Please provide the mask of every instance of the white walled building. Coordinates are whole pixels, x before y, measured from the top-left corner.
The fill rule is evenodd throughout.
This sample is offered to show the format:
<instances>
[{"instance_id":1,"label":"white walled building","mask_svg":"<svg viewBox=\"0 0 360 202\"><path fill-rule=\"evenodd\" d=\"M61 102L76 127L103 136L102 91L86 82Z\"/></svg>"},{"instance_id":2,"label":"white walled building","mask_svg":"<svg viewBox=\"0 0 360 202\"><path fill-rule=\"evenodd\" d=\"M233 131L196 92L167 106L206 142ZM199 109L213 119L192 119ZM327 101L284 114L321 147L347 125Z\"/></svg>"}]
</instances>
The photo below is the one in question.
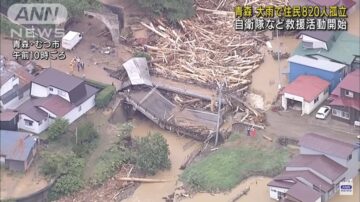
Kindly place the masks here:
<instances>
[{"instance_id":1,"label":"white walled building","mask_svg":"<svg viewBox=\"0 0 360 202\"><path fill-rule=\"evenodd\" d=\"M79 78L72 76L51 68L49 68L37 76L31 83L30 92L32 98L17 108L19 115L18 128L33 132L38 134L45 130L53 123L55 118L62 118L66 119L71 123L73 122L88 111L95 106L95 96L98 89L87 84Z\"/></svg>"},{"instance_id":2,"label":"white walled building","mask_svg":"<svg viewBox=\"0 0 360 202\"><path fill-rule=\"evenodd\" d=\"M328 98L329 94L329 87L330 83L315 76L305 75L301 75L291 83L282 90L282 107L286 110L289 108L297 109L301 110L302 114L309 114L317 107L326 99Z\"/></svg>"}]
</instances>

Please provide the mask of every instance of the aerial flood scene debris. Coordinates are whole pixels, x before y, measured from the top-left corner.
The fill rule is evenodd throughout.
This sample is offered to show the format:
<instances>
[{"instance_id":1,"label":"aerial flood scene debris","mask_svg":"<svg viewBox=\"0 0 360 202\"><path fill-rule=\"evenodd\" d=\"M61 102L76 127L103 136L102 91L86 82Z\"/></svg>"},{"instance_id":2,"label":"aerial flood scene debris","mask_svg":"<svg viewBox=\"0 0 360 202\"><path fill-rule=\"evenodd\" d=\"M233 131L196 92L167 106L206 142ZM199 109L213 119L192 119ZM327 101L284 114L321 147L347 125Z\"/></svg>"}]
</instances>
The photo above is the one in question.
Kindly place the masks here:
<instances>
[{"instance_id":1,"label":"aerial flood scene debris","mask_svg":"<svg viewBox=\"0 0 360 202\"><path fill-rule=\"evenodd\" d=\"M0 200L22 202L100 202L104 201L149 202L360 202L360 2L356 0L103 0L7 0L0 3L0 72L1 78L0 107L0 175Z\"/></svg>"}]
</instances>

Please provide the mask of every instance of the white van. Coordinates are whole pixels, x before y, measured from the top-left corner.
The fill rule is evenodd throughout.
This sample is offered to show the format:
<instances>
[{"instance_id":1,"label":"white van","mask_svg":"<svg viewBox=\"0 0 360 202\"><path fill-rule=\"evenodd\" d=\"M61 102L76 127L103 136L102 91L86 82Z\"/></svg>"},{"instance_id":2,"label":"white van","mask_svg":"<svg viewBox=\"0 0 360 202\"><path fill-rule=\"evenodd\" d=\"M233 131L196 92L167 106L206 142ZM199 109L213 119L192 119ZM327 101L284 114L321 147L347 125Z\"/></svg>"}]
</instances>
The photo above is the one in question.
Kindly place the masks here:
<instances>
[{"instance_id":1,"label":"white van","mask_svg":"<svg viewBox=\"0 0 360 202\"><path fill-rule=\"evenodd\" d=\"M83 37L81 33L73 31L69 31L62 39L62 46L64 49L71 50L77 45L82 38Z\"/></svg>"}]
</instances>

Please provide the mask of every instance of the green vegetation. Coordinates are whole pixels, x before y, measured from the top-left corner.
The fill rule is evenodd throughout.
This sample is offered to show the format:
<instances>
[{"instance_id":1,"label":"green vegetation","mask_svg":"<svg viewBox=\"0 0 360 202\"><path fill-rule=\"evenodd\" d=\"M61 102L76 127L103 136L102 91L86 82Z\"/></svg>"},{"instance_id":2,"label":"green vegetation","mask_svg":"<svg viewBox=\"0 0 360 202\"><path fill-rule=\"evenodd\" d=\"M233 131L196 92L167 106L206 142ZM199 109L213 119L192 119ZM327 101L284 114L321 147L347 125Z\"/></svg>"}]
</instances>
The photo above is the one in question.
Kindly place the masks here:
<instances>
[{"instance_id":1,"label":"green vegetation","mask_svg":"<svg viewBox=\"0 0 360 202\"><path fill-rule=\"evenodd\" d=\"M118 126L118 131L119 141L115 144L101 156L99 160L95 166L95 174L91 181L92 184L96 185L100 184L108 179L114 175L116 171L120 168L121 165L130 161L133 160L131 150L125 145L126 143L125 139L131 139L131 133L133 128L132 124L129 122Z\"/></svg>"},{"instance_id":2,"label":"green vegetation","mask_svg":"<svg viewBox=\"0 0 360 202\"><path fill-rule=\"evenodd\" d=\"M169 168L171 164L169 157L170 152L169 151L168 145L165 139L162 135L158 133L154 133L142 138L136 140L137 144L136 149L137 149L136 154L136 166L147 174L154 175L157 171Z\"/></svg>"},{"instance_id":3,"label":"green vegetation","mask_svg":"<svg viewBox=\"0 0 360 202\"><path fill-rule=\"evenodd\" d=\"M135 52L133 56L136 57L145 57L147 61L150 61L151 59L151 57L148 53L140 51L141 52Z\"/></svg>"},{"instance_id":4,"label":"green vegetation","mask_svg":"<svg viewBox=\"0 0 360 202\"><path fill-rule=\"evenodd\" d=\"M91 179L91 183L94 185L98 185L104 182L115 174L115 172L119 169L122 164L129 162L131 154L129 149L122 149L118 146L114 146L108 150L103 154L95 166L95 173L93 178Z\"/></svg>"},{"instance_id":5,"label":"green vegetation","mask_svg":"<svg viewBox=\"0 0 360 202\"><path fill-rule=\"evenodd\" d=\"M22 33L24 36L25 31L23 30L20 32L20 29L23 29L24 29L24 28L16 24L15 24L9 20L5 17L1 15L0 18L0 28L1 26L0 32L7 35L10 35L12 29L15 33Z\"/></svg>"},{"instance_id":6,"label":"green vegetation","mask_svg":"<svg viewBox=\"0 0 360 202\"><path fill-rule=\"evenodd\" d=\"M165 15L165 17L173 23L178 21L179 20L188 18L192 17L195 13L194 4L194 0L137 0L140 6L151 11L155 14L160 15Z\"/></svg>"},{"instance_id":7,"label":"green vegetation","mask_svg":"<svg viewBox=\"0 0 360 202\"><path fill-rule=\"evenodd\" d=\"M88 122L87 122L83 124L78 128L78 131L74 138L73 142L75 143L73 146L73 152L80 157L83 157L87 155L91 150L95 148L97 142L98 134L92 123Z\"/></svg>"},{"instance_id":8,"label":"green vegetation","mask_svg":"<svg viewBox=\"0 0 360 202\"><path fill-rule=\"evenodd\" d=\"M65 134L68 129L69 124L68 120L59 118L57 119L56 119L54 123L49 127L47 134L49 136L47 136L49 140L53 141L57 139L62 135Z\"/></svg>"},{"instance_id":9,"label":"green vegetation","mask_svg":"<svg viewBox=\"0 0 360 202\"><path fill-rule=\"evenodd\" d=\"M110 85L106 87L98 93L95 99L96 105L99 108L103 108L107 106L110 102L112 98L116 91L115 87L111 85Z\"/></svg>"},{"instance_id":10,"label":"green vegetation","mask_svg":"<svg viewBox=\"0 0 360 202\"><path fill-rule=\"evenodd\" d=\"M58 177L54 186L50 189L49 198L52 200L57 199L61 196L70 194L81 189L84 185L82 175L84 168L85 164L85 160L77 157L73 154L66 155L53 153L48 152L43 154L42 157L44 161L40 168L42 173L47 176L52 177Z\"/></svg>"},{"instance_id":11,"label":"green vegetation","mask_svg":"<svg viewBox=\"0 0 360 202\"><path fill-rule=\"evenodd\" d=\"M100 89L104 89L107 85L108 86L107 84L97 81L85 78L85 82L89 85L93 86Z\"/></svg>"},{"instance_id":12,"label":"green vegetation","mask_svg":"<svg viewBox=\"0 0 360 202\"><path fill-rule=\"evenodd\" d=\"M254 147L242 147L238 148L222 148L196 163L187 168L181 176L182 181L196 191L205 191L212 192L227 191L233 188L243 180L253 175L257 175L272 176L280 173L288 158L286 151L277 149L270 150L266 150Z\"/></svg>"}]
</instances>

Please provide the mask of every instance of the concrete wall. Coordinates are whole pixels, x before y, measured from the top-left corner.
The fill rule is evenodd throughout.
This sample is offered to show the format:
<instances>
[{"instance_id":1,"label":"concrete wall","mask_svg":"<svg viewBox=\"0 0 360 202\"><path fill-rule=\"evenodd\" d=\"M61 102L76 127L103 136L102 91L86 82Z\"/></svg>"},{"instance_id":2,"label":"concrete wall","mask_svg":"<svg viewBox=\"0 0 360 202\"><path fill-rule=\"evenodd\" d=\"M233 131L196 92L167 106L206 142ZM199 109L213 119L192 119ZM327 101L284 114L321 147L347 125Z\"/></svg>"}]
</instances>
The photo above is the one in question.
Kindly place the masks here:
<instances>
[{"instance_id":1,"label":"concrete wall","mask_svg":"<svg viewBox=\"0 0 360 202\"><path fill-rule=\"evenodd\" d=\"M80 105L76 107L64 116L63 118L68 120L70 124L73 122L88 111L95 106L95 95L93 95Z\"/></svg>"},{"instance_id":2,"label":"concrete wall","mask_svg":"<svg viewBox=\"0 0 360 202\"><path fill-rule=\"evenodd\" d=\"M319 69L304 65L302 65L295 63L289 62L290 69L289 78L289 82L291 82L295 80L298 76L303 75L309 75L318 76L318 77L327 81L330 82L330 92L332 92L336 87L344 76L344 74L342 71L336 72L331 72L324 70Z\"/></svg>"},{"instance_id":3,"label":"concrete wall","mask_svg":"<svg viewBox=\"0 0 360 202\"><path fill-rule=\"evenodd\" d=\"M282 96L282 106L286 111L287 107L287 99L295 100L298 101L302 102L302 114L309 114L320 105L323 101L327 99L329 95L329 94L328 90L327 92L323 92L319 94L318 98L320 99L315 103L314 100L310 102L306 102L302 97L295 95L287 93L283 93L285 94Z\"/></svg>"},{"instance_id":4,"label":"concrete wall","mask_svg":"<svg viewBox=\"0 0 360 202\"><path fill-rule=\"evenodd\" d=\"M276 187L269 186L269 188L270 198L274 199L278 201L279 200L278 196L278 192L285 193L289 190L288 189Z\"/></svg>"},{"instance_id":5,"label":"concrete wall","mask_svg":"<svg viewBox=\"0 0 360 202\"><path fill-rule=\"evenodd\" d=\"M38 134L42 132L46 129L48 128L49 124L49 119L43 120L39 123L31 118L24 114L21 114L19 115L18 128L21 129ZM25 123L24 119L27 119L33 121L33 125L31 126L29 126L25 125Z\"/></svg>"},{"instance_id":6,"label":"concrete wall","mask_svg":"<svg viewBox=\"0 0 360 202\"><path fill-rule=\"evenodd\" d=\"M14 76L14 77L11 78L2 85L0 89L0 96L4 95L6 93L10 90L16 85L19 84L19 78Z\"/></svg>"}]
</instances>

